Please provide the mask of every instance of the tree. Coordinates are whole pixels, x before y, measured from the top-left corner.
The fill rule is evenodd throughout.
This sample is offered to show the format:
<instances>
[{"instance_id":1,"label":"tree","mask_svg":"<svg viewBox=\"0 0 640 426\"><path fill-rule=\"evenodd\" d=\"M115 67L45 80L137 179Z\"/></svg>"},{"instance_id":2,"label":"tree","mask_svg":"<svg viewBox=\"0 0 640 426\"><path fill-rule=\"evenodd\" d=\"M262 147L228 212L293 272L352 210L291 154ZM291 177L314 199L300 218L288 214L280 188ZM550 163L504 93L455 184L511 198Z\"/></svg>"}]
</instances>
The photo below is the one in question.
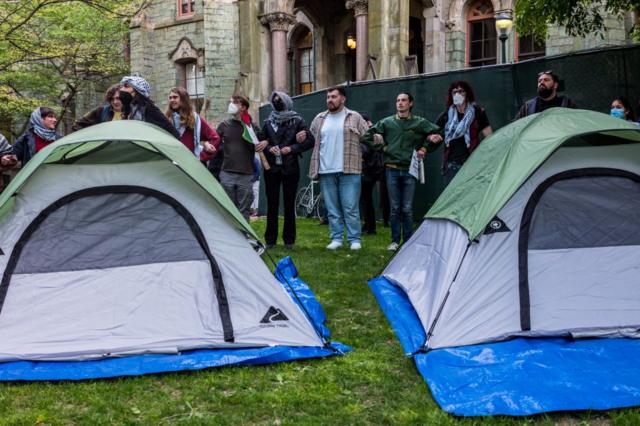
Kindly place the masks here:
<instances>
[{"instance_id":1,"label":"tree","mask_svg":"<svg viewBox=\"0 0 640 426\"><path fill-rule=\"evenodd\" d=\"M567 34L573 36L585 36L593 33L601 35L606 29L604 17L611 14L622 20L627 12L640 10L640 0L517 0L515 10L517 30L521 34L533 34L541 38L546 36L548 25L557 25L564 26ZM632 33L637 40L640 33L637 23Z\"/></svg>"},{"instance_id":2,"label":"tree","mask_svg":"<svg viewBox=\"0 0 640 426\"><path fill-rule=\"evenodd\" d=\"M5 0L0 3L0 120L22 122L36 106L45 104L57 108L62 115L71 109L79 92L96 87L103 87L127 71L128 65L125 59L124 50L127 39L130 19L147 6L150 0L117 1L113 0ZM23 129L14 129L17 134Z\"/></svg>"}]
</instances>

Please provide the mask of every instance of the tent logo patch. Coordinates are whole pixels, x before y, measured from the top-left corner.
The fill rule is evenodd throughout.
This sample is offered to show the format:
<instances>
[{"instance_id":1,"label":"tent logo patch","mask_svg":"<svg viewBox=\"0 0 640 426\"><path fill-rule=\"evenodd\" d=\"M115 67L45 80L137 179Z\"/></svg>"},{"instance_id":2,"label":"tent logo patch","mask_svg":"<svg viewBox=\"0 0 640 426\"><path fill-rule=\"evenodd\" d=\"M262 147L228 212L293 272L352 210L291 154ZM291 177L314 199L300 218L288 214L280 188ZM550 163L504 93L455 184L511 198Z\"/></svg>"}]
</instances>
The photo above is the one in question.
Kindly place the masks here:
<instances>
[{"instance_id":1,"label":"tent logo patch","mask_svg":"<svg viewBox=\"0 0 640 426\"><path fill-rule=\"evenodd\" d=\"M263 317L260 322L262 324L269 324L273 322L280 321L289 321L288 317L279 309L271 306Z\"/></svg>"},{"instance_id":2,"label":"tent logo patch","mask_svg":"<svg viewBox=\"0 0 640 426\"><path fill-rule=\"evenodd\" d=\"M486 227L484 233L485 234L490 234L500 232L510 232L510 230L507 226L506 223L496 216L489 222L489 223Z\"/></svg>"}]
</instances>

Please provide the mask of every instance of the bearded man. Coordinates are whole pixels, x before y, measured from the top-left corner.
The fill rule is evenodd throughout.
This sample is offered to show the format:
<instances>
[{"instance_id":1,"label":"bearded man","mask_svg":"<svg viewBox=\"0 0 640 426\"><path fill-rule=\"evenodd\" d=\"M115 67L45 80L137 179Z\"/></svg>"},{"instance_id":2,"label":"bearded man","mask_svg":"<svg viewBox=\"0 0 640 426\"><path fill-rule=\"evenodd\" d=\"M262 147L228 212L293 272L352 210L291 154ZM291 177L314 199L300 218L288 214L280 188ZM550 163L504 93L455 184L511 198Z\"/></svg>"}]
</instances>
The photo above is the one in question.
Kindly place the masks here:
<instances>
[{"instance_id":1,"label":"bearded man","mask_svg":"<svg viewBox=\"0 0 640 426\"><path fill-rule=\"evenodd\" d=\"M557 94L559 86L559 77L553 71L549 70L538 73L538 80L537 97L529 100L521 107L515 119L519 119L535 113L538 113L553 107L576 108L575 103L569 98L565 96L561 96Z\"/></svg>"}]
</instances>

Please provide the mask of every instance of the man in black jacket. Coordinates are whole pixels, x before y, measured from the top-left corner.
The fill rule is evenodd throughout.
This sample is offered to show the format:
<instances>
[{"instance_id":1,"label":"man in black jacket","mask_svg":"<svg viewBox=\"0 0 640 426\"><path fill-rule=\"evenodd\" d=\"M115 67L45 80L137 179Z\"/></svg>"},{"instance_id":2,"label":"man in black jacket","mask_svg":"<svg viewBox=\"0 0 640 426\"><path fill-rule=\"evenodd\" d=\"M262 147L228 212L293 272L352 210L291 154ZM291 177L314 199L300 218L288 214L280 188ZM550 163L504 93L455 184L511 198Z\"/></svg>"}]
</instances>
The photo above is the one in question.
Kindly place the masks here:
<instances>
[{"instance_id":1,"label":"man in black jacket","mask_svg":"<svg viewBox=\"0 0 640 426\"><path fill-rule=\"evenodd\" d=\"M147 81L141 77L135 76L126 76L121 80L120 99L123 105L123 118L142 121L150 123L160 127L169 133L173 135L176 139L180 139L180 135L176 129L150 98L150 87Z\"/></svg>"},{"instance_id":2,"label":"man in black jacket","mask_svg":"<svg viewBox=\"0 0 640 426\"><path fill-rule=\"evenodd\" d=\"M274 91L270 96L269 100L273 110L263 124L262 131L269 144L265 149L265 155L269 164L269 170L265 169L263 173L267 198L267 226L264 234L267 247L272 247L276 244L278 235L278 215L280 200L280 188L282 187L284 206L284 218L283 241L286 248L292 248L295 243L296 235L295 212L295 201L299 180L300 171L298 161L303 152L313 148L315 141L304 120L297 112L293 111L293 100L284 92Z\"/></svg>"},{"instance_id":3,"label":"man in black jacket","mask_svg":"<svg viewBox=\"0 0 640 426\"><path fill-rule=\"evenodd\" d=\"M529 100L523 104L515 118L515 120L537 113L541 112L553 107L576 108L575 103L568 97L558 95L560 81L558 76L551 70L538 73L538 85L537 92L538 96Z\"/></svg>"}]
</instances>

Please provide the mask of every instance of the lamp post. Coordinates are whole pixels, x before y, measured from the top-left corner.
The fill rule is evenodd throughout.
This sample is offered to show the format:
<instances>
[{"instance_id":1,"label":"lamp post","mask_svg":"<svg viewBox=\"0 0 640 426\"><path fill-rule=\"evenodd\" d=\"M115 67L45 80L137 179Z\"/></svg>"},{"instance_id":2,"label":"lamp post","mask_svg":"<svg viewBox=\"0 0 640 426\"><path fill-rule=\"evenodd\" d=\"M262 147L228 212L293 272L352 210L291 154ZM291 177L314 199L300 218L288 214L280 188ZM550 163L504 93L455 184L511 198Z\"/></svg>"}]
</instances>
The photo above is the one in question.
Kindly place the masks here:
<instances>
[{"instance_id":1,"label":"lamp post","mask_svg":"<svg viewBox=\"0 0 640 426\"><path fill-rule=\"evenodd\" d=\"M502 63L506 63L506 42L508 38L513 25L513 19L511 10L502 10L495 13L495 24L499 37L498 37L501 42L502 46Z\"/></svg>"}]
</instances>

